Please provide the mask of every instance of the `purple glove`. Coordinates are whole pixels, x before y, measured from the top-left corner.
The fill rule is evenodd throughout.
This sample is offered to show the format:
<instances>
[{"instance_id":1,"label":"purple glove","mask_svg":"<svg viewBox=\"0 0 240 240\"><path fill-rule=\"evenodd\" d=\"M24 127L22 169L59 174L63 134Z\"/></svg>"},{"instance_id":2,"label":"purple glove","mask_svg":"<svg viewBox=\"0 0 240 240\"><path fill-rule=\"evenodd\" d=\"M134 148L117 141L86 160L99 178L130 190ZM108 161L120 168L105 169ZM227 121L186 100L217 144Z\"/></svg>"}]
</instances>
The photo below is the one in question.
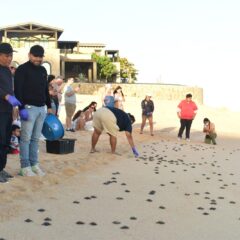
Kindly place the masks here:
<instances>
[{"instance_id":1,"label":"purple glove","mask_svg":"<svg viewBox=\"0 0 240 240\"><path fill-rule=\"evenodd\" d=\"M17 98L15 96L9 95L8 99L7 100L13 107L20 106L21 106L21 104Z\"/></svg>"},{"instance_id":2,"label":"purple glove","mask_svg":"<svg viewBox=\"0 0 240 240\"><path fill-rule=\"evenodd\" d=\"M138 157L139 155L139 154L136 148L134 147L132 147L132 151L135 157Z\"/></svg>"},{"instance_id":3,"label":"purple glove","mask_svg":"<svg viewBox=\"0 0 240 240\"><path fill-rule=\"evenodd\" d=\"M26 121L27 121L29 117L28 112L26 109L21 109L19 112L20 118L21 120Z\"/></svg>"}]
</instances>

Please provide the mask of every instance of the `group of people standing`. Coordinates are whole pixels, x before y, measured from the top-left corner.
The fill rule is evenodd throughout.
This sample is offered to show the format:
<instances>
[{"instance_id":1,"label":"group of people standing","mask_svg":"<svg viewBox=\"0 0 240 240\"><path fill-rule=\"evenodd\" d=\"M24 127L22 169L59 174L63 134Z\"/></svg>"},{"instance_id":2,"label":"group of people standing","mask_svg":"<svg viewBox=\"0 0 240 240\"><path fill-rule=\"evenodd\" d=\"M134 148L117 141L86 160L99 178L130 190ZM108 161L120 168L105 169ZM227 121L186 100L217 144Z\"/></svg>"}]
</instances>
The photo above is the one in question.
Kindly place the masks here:
<instances>
[{"instance_id":1,"label":"group of people standing","mask_svg":"<svg viewBox=\"0 0 240 240\"><path fill-rule=\"evenodd\" d=\"M6 165L8 148L10 142L12 126L12 116L13 108L18 107L21 121L20 156L20 162L21 168L19 174L23 176L34 176L38 175L42 176L45 174L39 166L38 151L38 144L44 120L47 112L52 114L51 102L48 88L47 73L44 67L41 66L44 55L44 49L39 45L35 45L31 47L28 56L29 60L18 67L13 78L9 67L12 61L14 51L11 45L7 43L1 43L0 47L0 116L1 125L0 126L0 182L7 182L12 176L4 170Z\"/></svg>"},{"instance_id":2,"label":"group of people standing","mask_svg":"<svg viewBox=\"0 0 240 240\"><path fill-rule=\"evenodd\" d=\"M187 95L186 93L186 98L179 103L177 107L177 115L180 120L180 127L178 133L178 140L182 140L182 136L185 130L185 137L186 141L190 141L190 132L192 123L197 113L198 108L196 104L192 99L192 94L188 93ZM142 111L142 122L140 132L141 135L142 133L147 120L148 118L150 129L150 133L152 137L153 135L153 120L154 104L152 100L151 99L151 94L147 93L145 97L145 99L143 99L141 103ZM217 136L214 123L211 122L208 118L204 118L203 122L204 126L203 131L205 134L205 138L204 142L208 144L212 144L216 145L216 138Z\"/></svg>"},{"instance_id":3,"label":"group of people standing","mask_svg":"<svg viewBox=\"0 0 240 240\"><path fill-rule=\"evenodd\" d=\"M186 95L186 98L179 103L178 108L177 114L180 120L180 128L178 134L178 140L181 140L184 131L185 129L185 136L186 141L190 141L190 131L193 120L194 120L197 113L198 108L196 104L192 99L192 93L191 95L190 93ZM203 120L204 128L203 126L203 131L205 134L205 138L204 142L208 144L214 143L212 144L216 145L216 139L217 135L215 130L215 126L208 118L204 118Z\"/></svg>"},{"instance_id":4,"label":"group of people standing","mask_svg":"<svg viewBox=\"0 0 240 240\"><path fill-rule=\"evenodd\" d=\"M96 111L97 103L92 101L87 107L73 115L76 109L76 94L79 90L80 86L72 88L73 79L69 78L63 90L63 79L48 76L46 71L42 64L44 56L44 48L38 44L31 47L28 56L28 61L22 64L12 72L11 65L14 50L11 45L7 43L0 43L0 145L0 182L7 182L9 178L14 177L4 170L7 162L7 156L12 130L19 132L19 128L12 129L13 115L13 110L17 107L21 122L20 153L20 163L21 167L19 173L22 176L45 176L44 171L40 168L38 156L38 144L44 120L47 113L53 113L58 115L62 94L64 91L66 114L66 130L70 131L75 129L79 130L84 129L87 123L91 121L91 127L93 131L91 143L91 153L97 152L96 145L101 134L104 130L109 136L110 140L111 153L116 154L117 134L118 131L125 131L128 142L135 157L139 156L132 137L132 125L135 120L134 116L124 111L124 105L125 97L120 85L113 90L111 85L107 84L105 88L105 92L102 98L102 107ZM184 130L186 130L186 140L190 140L190 133L191 125L197 113L197 106L192 100L192 94L187 94L185 99L179 103L177 114L180 120L180 128L178 134L179 139L181 141ZM140 134L142 134L147 120L149 121L150 129L150 133L153 137L153 120L154 104L151 98L151 94L147 93L141 103L142 113L142 120ZM205 143L211 143L216 144L216 136L215 125L208 118L204 118L204 123ZM74 128L72 125L72 120L74 123Z\"/></svg>"},{"instance_id":5,"label":"group of people standing","mask_svg":"<svg viewBox=\"0 0 240 240\"><path fill-rule=\"evenodd\" d=\"M21 130L19 151L20 155L20 167L19 175L24 176L45 176L44 171L40 168L38 156L39 149L38 145L41 134L42 127L47 113L51 113L58 114L60 105L62 92L64 92L66 113L66 131L71 130L72 124L72 117L76 108L76 98L75 94L79 89L79 87L74 89L71 86L74 80L69 78L64 90L62 88L62 80L49 77L45 69L42 65L44 54L44 48L38 44L31 47L28 56L28 61L22 64L12 71L10 67L13 57L14 50L9 43L0 43L0 141L0 183L8 182L8 179L14 177L5 170L12 131L13 115L13 109L17 107L21 123ZM126 131L126 135L135 155L138 155L131 136L132 128L130 124L134 122L134 118L120 109L105 106L104 110L108 111L108 115L112 121L108 126L110 138L112 153L115 153L116 143L116 131ZM92 138L92 145L91 152L96 151L95 146L102 130L106 128L107 124L103 124L98 116L102 114L97 113L93 115L93 111L96 111L96 102L92 102L89 106L80 113L81 117L77 127L82 128L87 121L92 119L94 130ZM115 93L115 98L114 103L118 103L119 108L124 108L119 102L125 97L120 95L118 88Z\"/></svg>"}]
</instances>

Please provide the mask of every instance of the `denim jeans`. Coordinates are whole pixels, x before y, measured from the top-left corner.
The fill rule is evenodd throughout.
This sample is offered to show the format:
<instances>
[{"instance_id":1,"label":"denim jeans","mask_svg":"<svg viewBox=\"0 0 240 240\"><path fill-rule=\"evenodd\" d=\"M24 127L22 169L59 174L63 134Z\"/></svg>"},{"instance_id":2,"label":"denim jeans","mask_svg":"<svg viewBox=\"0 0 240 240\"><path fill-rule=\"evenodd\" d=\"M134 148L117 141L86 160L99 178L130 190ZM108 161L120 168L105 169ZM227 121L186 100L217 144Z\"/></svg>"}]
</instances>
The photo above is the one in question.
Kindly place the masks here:
<instances>
[{"instance_id":1,"label":"denim jeans","mask_svg":"<svg viewBox=\"0 0 240 240\"><path fill-rule=\"evenodd\" d=\"M42 129L44 120L46 116L46 110L45 106L39 107L34 106L30 105L25 105L25 109L27 109L29 116L28 120L26 121L21 120L21 126L20 147L20 158L21 168L23 168L31 166L35 166L38 162L38 151L39 149L38 144Z\"/></svg>"}]
</instances>

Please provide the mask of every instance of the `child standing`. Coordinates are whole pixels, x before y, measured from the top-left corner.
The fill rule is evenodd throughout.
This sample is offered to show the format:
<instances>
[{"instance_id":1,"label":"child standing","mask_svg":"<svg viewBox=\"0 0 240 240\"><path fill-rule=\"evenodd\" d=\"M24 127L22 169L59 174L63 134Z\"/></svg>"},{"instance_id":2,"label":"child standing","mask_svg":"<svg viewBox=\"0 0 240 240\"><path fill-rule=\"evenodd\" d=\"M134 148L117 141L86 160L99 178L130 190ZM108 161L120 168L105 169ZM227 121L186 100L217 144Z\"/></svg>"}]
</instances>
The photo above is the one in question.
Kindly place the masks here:
<instances>
[{"instance_id":1,"label":"child standing","mask_svg":"<svg viewBox=\"0 0 240 240\"><path fill-rule=\"evenodd\" d=\"M14 125L13 123L12 128L12 133L10 143L10 151L8 151L12 154L19 154L19 143L20 131L20 127L18 125Z\"/></svg>"}]
</instances>

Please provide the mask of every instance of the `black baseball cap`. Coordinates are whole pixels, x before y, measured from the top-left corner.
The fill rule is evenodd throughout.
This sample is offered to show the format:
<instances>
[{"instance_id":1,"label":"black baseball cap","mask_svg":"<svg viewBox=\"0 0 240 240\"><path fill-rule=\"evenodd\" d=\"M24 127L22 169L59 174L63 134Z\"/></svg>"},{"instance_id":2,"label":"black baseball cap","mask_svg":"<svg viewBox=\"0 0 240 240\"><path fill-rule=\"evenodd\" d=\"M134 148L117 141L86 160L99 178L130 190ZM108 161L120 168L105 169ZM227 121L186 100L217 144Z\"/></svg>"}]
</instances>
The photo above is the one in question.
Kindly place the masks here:
<instances>
[{"instance_id":1,"label":"black baseball cap","mask_svg":"<svg viewBox=\"0 0 240 240\"><path fill-rule=\"evenodd\" d=\"M13 50L12 46L8 43L0 43L0 53L9 54L13 52L17 52Z\"/></svg>"},{"instance_id":2,"label":"black baseball cap","mask_svg":"<svg viewBox=\"0 0 240 240\"><path fill-rule=\"evenodd\" d=\"M44 48L42 46L38 45L35 45L31 47L30 50L30 54L34 55L36 57L43 57L44 55Z\"/></svg>"}]
</instances>

